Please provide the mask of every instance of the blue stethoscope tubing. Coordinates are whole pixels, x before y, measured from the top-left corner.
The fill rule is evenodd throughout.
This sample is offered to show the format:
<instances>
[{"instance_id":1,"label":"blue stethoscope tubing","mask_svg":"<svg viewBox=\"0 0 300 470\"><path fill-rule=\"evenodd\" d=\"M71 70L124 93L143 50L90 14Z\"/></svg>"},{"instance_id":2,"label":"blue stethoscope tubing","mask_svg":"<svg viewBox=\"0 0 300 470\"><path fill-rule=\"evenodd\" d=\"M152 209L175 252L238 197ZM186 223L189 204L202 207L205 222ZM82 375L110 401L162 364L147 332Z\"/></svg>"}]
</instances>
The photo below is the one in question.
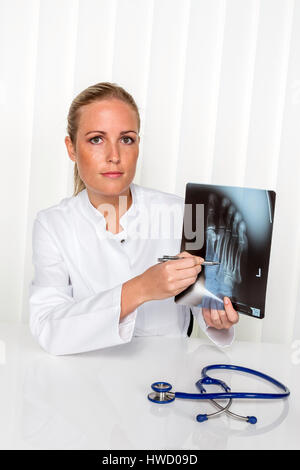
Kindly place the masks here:
<instances>
[{"instance_id":1,"label":"blue stethoscope tubing","mask_svg":"<svg viewBox=\"0 0 300 470\"><path fill-rule=\"evenodd\" d=\"M285 385L273 378L259 371L244 367L228 364L214 364L203 368L201 374L201 379L195 383L200 393L171 392L172 386L165 382L156 382L152 385L152 389L156 392L148 395L148 399L155 403L168 403L172 401L176 398L186 399L207 400L211 400L214 405L220 410L217 413L197 415L197 421L202 422L206 420L210 417L215 416L224 412L236 418L245 420L253 424L257 421L255 417L243 417L228 411L233 399L284 399L290 395L290 391ZM283 392L281 393L260 393L238 392L232 392L229 386L223 381L209 377L206 372L216 370L230 370L238 372L242 372L253 375L273 384ZM223 388L224 392L207 393L203 385L217 385ZM213 400L230 400L224 408Z\"/></svg>"},{"instance_id":2,"label":"blue stethoscope tubing","mask_svg":"<svg viewBox=\"0 0 300 470\"><path fill-rule=\"evenodd\" d=\"M202 371L202 378L195 384L200 390L204 390L199 394L188 394L179 392L175 392L176 398L188 398L192 399L193 397L187 395L194 395L195 399L204 399L204 395L208 399L248 399L283 399L290 395L289 389L284 385L275 379L265 374L255 370L240 366L224 364L218 364L205 367ZM207 376L207 372L214 369L233 370L237 372L244 372L256 376L273 384L283 391L283 393L259 393L237 392L231 392L229 387L223 382L217 379L213 379ZM205 389L203 388L203 384L215 384L224 387L225 393L205 393Z\"/></svg>"}]
</instances>

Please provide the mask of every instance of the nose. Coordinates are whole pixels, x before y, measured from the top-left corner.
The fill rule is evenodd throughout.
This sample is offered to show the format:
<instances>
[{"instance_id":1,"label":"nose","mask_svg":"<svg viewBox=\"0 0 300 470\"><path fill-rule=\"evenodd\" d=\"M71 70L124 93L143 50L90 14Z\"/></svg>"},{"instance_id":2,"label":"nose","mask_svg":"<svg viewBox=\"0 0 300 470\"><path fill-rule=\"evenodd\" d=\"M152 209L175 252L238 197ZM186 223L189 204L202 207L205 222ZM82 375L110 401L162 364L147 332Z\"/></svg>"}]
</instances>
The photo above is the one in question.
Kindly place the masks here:
<instances>
[{"instance_id":1,"label":"nose","mask_svg":"<svg viewBox=\"0 0 300 470\"><path fill-rule=\"evenodd\" d=\"M119 150L118 145L117 143L111 143L108 149L107 156L107 160L112 162L117 163L120 161L120 154Z\"/></svg>"}]
</instances>

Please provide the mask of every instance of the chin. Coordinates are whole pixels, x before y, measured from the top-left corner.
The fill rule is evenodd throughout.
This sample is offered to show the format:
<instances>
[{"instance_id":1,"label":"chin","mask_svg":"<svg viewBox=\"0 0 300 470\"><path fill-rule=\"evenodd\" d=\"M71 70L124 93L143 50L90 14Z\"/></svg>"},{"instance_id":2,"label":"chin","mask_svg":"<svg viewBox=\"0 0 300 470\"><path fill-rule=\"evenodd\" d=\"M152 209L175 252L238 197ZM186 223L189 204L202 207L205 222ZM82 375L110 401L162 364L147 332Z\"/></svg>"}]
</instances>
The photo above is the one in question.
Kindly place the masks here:
<instances>
[{"instance_id":1,"label":"chin","mask_svg":"<svg viewBox=\"0 0 300 470\"><path fill-rule=\"evenodd\" d=\"M93 183L87 186L92 191L97 192L104 195L111 196L118 195L127 190L127 189L131 183L132 180L121 181L122 177L119 178L121 179L115 179L117 180L107 178L107 179L108 180L104 182L102 180L100 185L98 181Z\"/></svg>"}]
</instances>

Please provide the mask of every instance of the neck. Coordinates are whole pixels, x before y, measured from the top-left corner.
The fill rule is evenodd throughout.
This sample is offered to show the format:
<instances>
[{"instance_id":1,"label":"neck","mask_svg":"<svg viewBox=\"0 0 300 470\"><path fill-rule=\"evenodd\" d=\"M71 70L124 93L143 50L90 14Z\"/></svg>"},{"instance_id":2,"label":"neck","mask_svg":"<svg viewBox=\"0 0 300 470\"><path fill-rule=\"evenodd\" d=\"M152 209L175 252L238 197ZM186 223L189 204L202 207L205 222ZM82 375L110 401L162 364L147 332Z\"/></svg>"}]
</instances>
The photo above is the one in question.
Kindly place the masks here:
<instances>
[{"instance_id":1,"label":"neck","mask_svg":"<svg viewBox=\"0 0 300 470\"><path fill-rule=\"evenodd\" d=\"M87 188L88 197L91 203L97 210L103 214L105 218L109 217L110 219L109 212L110 207L114 210L110 211L115 213L117 218L117 222L127 210L131 207L132 203L132 196L131 191L129 187L119 194L113 195L106 195L100 194L94 191Z\"/></svg>"}]
</instances>

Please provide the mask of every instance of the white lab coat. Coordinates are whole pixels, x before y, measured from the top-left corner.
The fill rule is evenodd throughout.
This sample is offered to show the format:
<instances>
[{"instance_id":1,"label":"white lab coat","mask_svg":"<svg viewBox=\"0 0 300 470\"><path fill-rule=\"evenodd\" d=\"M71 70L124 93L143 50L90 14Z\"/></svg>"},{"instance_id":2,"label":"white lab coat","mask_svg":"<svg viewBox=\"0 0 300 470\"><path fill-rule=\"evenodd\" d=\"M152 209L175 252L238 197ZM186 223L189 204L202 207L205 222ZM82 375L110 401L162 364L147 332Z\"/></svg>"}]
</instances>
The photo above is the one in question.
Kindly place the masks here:
<instances>
[{"instance_id":1,"label":"white lab coat","mask_svg":"<svg viewBox=\"0 0 300 470\"><path fill-rule=\"evenodd\" d=\"M189 307L176 304L173 297L166 299L146 302L120 321L121 296L122 284L128 280L140 274L157 262L157 258L166 255L174 255L180 252L184 203L184 198L131 183L132 205L119 220L123 230L116 235L106 230L105 217L91 204L86 188L75 197L63 198L59 204L38 212L33 227L33 264L36 272L29 288L30 330L43 349L52 354L57 355L80 353L130 342L133 336L163 335L170 336L186 336L190 318ZM219 346L226 346L232 343L235 329L223 330L207 328L203 318L201 308L192 307L193 314L203 331ZM174 224L168 224L167 210L175 213Z\"/></svg>"}]
</instances>

